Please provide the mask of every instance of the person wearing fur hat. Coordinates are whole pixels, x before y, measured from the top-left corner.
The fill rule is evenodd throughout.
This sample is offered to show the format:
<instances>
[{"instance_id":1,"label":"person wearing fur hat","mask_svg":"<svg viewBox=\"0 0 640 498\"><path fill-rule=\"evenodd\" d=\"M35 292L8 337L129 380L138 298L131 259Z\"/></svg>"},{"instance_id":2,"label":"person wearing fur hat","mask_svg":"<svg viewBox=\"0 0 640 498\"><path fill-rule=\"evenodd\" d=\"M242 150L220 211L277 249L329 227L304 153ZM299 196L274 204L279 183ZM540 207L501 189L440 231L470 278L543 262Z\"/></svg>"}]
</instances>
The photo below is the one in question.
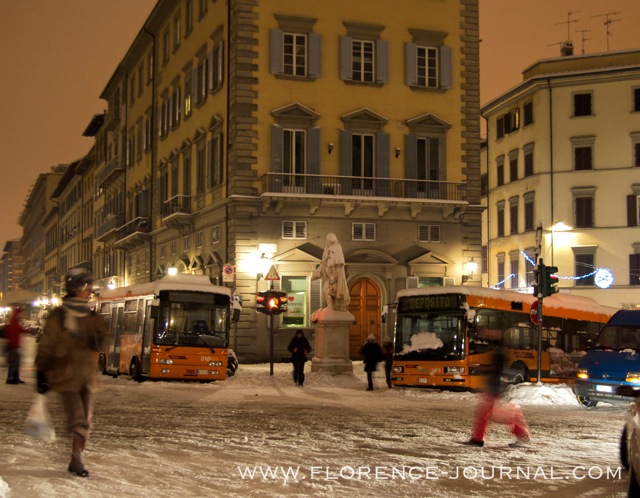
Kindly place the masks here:
<instances>
[{"instance_id":1,"label":"person wearing fur hat","mask_svg":"<svg viewBox=\"0 0 640 498\"><path fill-rule=\"evenodd\" d=\"M381 348L376 339L375 334L369 334L365 343L361 349L360 353L363 358L364 369L367 374L367 380L368 384L367 391L373 391L373 383L372 374L376 371L378 363L383 360L383 353Z\"/></svg>"},{"instance_id":2,"label":"person wearing fur hat","mask_svg":"<svg viewBox=\"0 0 640 498\"><path fill-rule=\"evenodd\" d=\"M82 477L88 477L89 473L84 466L81 457L92 428L93 402L98 380L97 356L107 342L108 330L106 322L92 310L93 274L84 268L75 268L70 270L65 277L65 286L66 294L62 301L62 305L54 309L50 314L45 325L39 344L35 362L37 371L37 388L39 393L44 394L50 389L58 393L61 397L67 421L67 427L72 436L72 451L68 471Z\"/></svg>"}]
</instances>

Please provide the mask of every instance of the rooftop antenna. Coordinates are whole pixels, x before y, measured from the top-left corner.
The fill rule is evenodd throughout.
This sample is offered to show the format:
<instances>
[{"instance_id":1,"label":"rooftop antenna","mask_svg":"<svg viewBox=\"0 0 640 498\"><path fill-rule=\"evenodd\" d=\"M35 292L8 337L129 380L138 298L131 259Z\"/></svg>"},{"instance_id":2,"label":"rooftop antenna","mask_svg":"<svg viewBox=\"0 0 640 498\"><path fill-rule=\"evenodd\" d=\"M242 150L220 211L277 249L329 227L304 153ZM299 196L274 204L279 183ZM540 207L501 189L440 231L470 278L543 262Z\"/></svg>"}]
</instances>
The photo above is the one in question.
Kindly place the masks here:
<instances>
[{"instance_id":1,"label":"rooftop antenna","mask_svg":"<svg viewBox=\"0 0 640 498\"><path fill-rule=\"evenodd\" d=\"M585 53L585 42L592 39L585 37L585 33L591 32L591 30L578 30L575 32L581 33L581 43L582 47L581 52L584 56Z\"/></svg>"},{"instance_id":2,"label":"rooftop antenna","mask_svg":"<svg viewBox=\"0 0 640 498\"><path fill-rule=\"evenodd\" d=\"M609 50L609 38L613 36L610 30L610 23L621 21L621 19L611 19L610 16L614 16L620 14L619 10L612 12L599 15L593 16L591 17L607 17L603 24L606 26L606 35L607 53Z\"/></svg>"},{"instance_id":3,"label":"rooftop antenna","mask_svg":"<svg viewBox=\"0 0 640 498\"><path fill-rule=\"evenodd\" d=\"M567 21L564 21L559 23L555 23L555 25L566 24L567 26L567 41L570 41L570 24L579 22L579 19L571 19L571 16L580 12L582 11L569 11L567 14Z\"/></svg>"}]
</instances>

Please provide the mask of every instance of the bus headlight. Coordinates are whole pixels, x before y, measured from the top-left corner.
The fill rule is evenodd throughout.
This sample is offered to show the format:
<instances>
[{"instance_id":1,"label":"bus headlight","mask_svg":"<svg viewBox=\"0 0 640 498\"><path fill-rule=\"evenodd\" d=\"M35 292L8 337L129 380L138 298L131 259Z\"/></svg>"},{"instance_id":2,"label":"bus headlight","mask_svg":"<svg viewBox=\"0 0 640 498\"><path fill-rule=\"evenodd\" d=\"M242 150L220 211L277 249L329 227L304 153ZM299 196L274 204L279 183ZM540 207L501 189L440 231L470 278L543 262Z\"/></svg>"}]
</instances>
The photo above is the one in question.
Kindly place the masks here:
<instances>
[{"instance_id":1,"label":"bus headlight","mask_svg":"<svg viewBox=\"0 0 640 498\"><path fill-rule=\"evenodd\" d=\"M640 384L640 372L627 372L626 378L626 382L637 384Z\"/></svg>"},{"instance_id":2,"label":"bus headlight","mask_svg":"<svg viewBox=\"0 0 640 498\"><path fill-rule=\"evenodd\" d=\"M460 366L447 366L449 367L445 367L444 372L446 373L450 373L462 374L466 373L464 367Z\"/></svg>"},{"instance_id":3,"label":"bus headlight","mask_svg":"<svg viewBox=\"0 0 640 498\"><path fill-rule=\"evenodd\" d=\"M159 363L165 365L171 365L173 364L173 360L171 359L167 359L163 358L159 360Z\"/></svg>"},{"instance_id":4,"label":"bus headlight","mask_svg":"<svg viewBox=\"0 0 640 498\"><path fill-rule=\"evenodd\" d=\"M218 361L210 361L208 364L208 366L213 367L222 367L222 362Z\"/></svg>"},{"instance_id":5,"label":"bus headlight","mask_svg":"<svg viewBox=\"0 0 640 498\"><path fill-rule=\"evenodd\" d=\"M577 373L576 375L578 379L587 380L589 379L588 369L578 369Z\"/></svg>"},{"instance_id":6,"label":"bus headlight","mask_svg":"<svg viewBox=\"0 0 640 498\"><path fill-rule=\"evenodd\" d=\"M400 373L400 374L404 373L404 367L402 366L393 366L393 372L396 373Z\"/></svg>"}]
</instances>

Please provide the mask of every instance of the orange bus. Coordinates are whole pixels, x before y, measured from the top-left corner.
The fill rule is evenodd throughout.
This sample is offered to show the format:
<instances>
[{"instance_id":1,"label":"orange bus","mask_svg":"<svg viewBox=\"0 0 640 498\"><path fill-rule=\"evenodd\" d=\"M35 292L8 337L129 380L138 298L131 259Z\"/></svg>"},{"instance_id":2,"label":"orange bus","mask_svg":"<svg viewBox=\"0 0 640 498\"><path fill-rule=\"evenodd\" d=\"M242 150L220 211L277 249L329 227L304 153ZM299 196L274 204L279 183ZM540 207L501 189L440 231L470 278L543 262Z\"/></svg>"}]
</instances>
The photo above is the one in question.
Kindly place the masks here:
<instances>
[{"instance_id":1,"label":"orange bus","mask_svg":"<svg viewBox=\"0 0 640 498\"><path fill-rule=\"evenodd\" d=\"M530 312L537 299L530 295L511 291L461 286L408 289L398 292L396 304L395 350L392 380L394 385L469 390L481 389L484 384L483 367L491 364L493 346L483 338L483 329L498 330L508 353L508 374L514 382L537 381L538 345L538 327L532 324ZM555 294L543 300L541 381L574 383L579 361L586 353L591 340L595 340L601 328L615 312L615 308L602 306L590 298L561 294Z\"/></svg>"},{"instance_id":2,"label":"orange bus","mask_svg":"<svg viewBox=\"0 0 640 498\"><path fill-rule=\"evenodd\" d=\"M230 289L212 284L207 276L180 275L168 276L156 281L113 289L105 289L100 292L96 309L109 325L110 335L106 349L100 353L98 368L104 374L113 375L126 374L137 381L144 378L164 380L172 379L206 381L222 380L226 378L232 298Z\"/></svg>"}]
</instances>

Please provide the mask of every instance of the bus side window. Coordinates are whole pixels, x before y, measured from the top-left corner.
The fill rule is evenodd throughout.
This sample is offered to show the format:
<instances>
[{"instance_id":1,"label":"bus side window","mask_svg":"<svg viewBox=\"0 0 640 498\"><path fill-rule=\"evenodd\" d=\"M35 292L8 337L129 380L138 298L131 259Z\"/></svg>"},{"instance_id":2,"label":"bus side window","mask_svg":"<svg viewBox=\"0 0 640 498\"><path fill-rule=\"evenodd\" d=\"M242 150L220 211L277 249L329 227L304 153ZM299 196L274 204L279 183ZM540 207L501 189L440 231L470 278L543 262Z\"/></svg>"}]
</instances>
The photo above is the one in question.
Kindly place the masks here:
<instances>
[{"instance_id":1,"label":"bus side window","mask_svg":"<svg viewBox=\"0 0 640 498\"><path fill-rule=\"evenodd\" d=\"M159 306L155 305L151 305L150 304L149 309L150 318L155 319L157 319L159 315Z\"/></svg>"}]
</instances>

